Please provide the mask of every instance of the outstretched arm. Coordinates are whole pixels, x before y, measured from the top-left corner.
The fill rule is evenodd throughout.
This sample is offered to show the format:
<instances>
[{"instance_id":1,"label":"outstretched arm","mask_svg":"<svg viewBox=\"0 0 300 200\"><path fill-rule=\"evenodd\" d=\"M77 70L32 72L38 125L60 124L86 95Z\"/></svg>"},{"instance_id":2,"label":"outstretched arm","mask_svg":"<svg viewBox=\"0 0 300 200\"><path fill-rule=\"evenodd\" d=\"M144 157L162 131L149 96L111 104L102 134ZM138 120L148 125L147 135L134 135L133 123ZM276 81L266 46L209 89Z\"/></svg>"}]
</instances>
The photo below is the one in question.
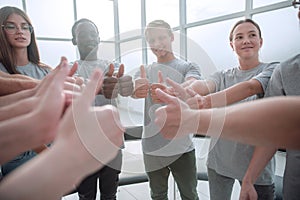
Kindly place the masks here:
<instances>
[{"instance_id":1,"label":"outstretched arm","mask_svg":"<svg viewBox=\"0 0 300 200\"><path fill-rule=\"evenodd\" d=\"M300 127L298 122L300 121L300 113L294 110L300 110L300 102L299 97L276 97L263 99L222 108L213 109L195 110L190 109L188 105L177 98L169 95L158 89L157 94L167 105L156 110L156 117L155 121L161 129L162 134L167 138L173 138L193 132L203 135L207 135L215 137L220 137L254 145L296 148L300 148L299 140L300 138Z\"/></svg>"},{"instance_id":2,"label":"outstretched arm","mask_svg":"<svg viewBox=\"0 0 300 200\"><path fill-rule=\"evenodd\" d=\"M4 72L0 71L0 96L11 94L19 91L27 89L31 89L35 87L40 81L24 75L18 74L8 74Z\"/></svg>"},{"instance_id":3,"label":"outstretched arm","mask_svg":"<svg viewBox=\"0 0 300 200\"><path fill-rule=\"evenodd\" d=\"M87 175L100 168L114 158L122 143L124 129L120 124L120 120L116 109L111 106L107 106L91 109L90 106L97 90L97 84L102 74L98 70L92 77L90 81L85 88L82 95L76 99L66 112L59 124L57 137L54 142L53 146L19 168L3 180L0 185L0 199L59 199L67 192L71 190Z\"/></svg>"}]
</instances>

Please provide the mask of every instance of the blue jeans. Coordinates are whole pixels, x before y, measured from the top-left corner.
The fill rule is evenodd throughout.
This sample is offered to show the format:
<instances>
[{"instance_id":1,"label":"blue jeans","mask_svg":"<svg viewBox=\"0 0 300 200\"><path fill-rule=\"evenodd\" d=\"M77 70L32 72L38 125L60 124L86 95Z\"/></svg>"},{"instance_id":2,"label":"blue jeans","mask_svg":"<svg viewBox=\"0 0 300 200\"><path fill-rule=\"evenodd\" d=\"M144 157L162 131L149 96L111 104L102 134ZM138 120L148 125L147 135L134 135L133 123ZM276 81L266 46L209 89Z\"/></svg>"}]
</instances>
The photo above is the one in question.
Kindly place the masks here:
<instances>
[{"instance_id":1,"label":"blue jeans","mask_svg":"<svg viewBox=\"0 0 300 200\"><path fill-rule=\"evenodd\" d=\"M171 158L169 157L152 156L150 155L144 154L144 159L146 170L148 176L151 192L151 198L154 200L168 200L168 180L170 172L172 172L172 174L179 190L180 194L182 200L198 200L197 187L197 172L196 163L195 150L191 151L181 155L175 160L171 163L166 166L162 165L160 169L152 171L147 170L147 165L153 165L156 161L156 164L163 163L165 162L163 161Z\"/></svg>"},{"instance_id":2,"label":"blue jeans","mask_svg":"<svg viewBox=\"0 0 300 200\"><path fill-rule=\"evenodd\" d=\"M213 200L230 200L233 186L235 179L218 174L215 170L208 168L208 177L209 183L210 199ZM274 200L275 196L275 188L274 184L268 185L257 185L255 184L254 186L256 190L258 196L258 200ZM239 184L242 184L241 180Z\"/></svg>"},{"instance_id":3,"label":"blue jeans","mask_svg":"<svg viewBox=\"0 0 300 200\"><path fill-rule=\"evenodd\" d=\"M3 176L5 176L15 169L23 164L37 155L34 151L27 151L19 155L12 160L2 165L1 168Z\"/></svg>"}]
</instances>

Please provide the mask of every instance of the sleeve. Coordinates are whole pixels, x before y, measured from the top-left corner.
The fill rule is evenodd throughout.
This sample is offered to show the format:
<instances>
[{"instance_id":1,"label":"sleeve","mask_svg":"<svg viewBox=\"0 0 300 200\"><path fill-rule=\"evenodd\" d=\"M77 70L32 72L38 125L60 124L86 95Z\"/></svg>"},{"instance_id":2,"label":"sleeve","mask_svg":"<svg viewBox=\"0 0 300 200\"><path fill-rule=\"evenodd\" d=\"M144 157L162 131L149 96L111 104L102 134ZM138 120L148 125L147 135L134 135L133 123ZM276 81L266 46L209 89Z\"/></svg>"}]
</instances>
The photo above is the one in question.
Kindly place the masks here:
<instances>
[{"instance_id":1,"label":"sleeve","mask_svg":"<svg viewBox=\"0 0 300 200\"><path fill-rule=\"evenodd\" d=\"M214 82L216 88L215 90L216 92L222 90L220 89L225 87L226 86L221 86L222 84L224 85L223 82L225 82L221 79L224 79L221 77L224 77L224 72L222 71L218 71L216 72L211 75L205 80Z\"/></svg>"},{"instance_id":2,"label":"sleeve","mask_svg":"<svg viewBox=\"0 0 300 200\"><path fill-rule=\"evenodd\" d=\"M265 93L265 97L277 96L281 96L285 95L281 73L281 66L278 66L274 71L271 77L269 82Z\"/></svg>"},{"instance_id":3,"label":"sleeve","mask_svg":"<svg viewBox=\"0 0 300 200\"><path fill-rule=\"evenodd\" d=\"M195 63L189 63L188 66L187 71L185 77L185 79L192 77L199 80L203 80L203 77L202 77L199 65Z\"/></svg>"},{"instance_id":4,"label":"sleeve","mask_svg":"<svg viewBox=\"0 0 300 200\"><path fill-rule=\"evenodd\" d=\"M262 72L257 75L254 77L252 78L257 80L261 83L264 93L266 92L266 89L273 72L273 70L277 67L279 63L277 62L273 62L275 63L270 63L265 66Z\"/></svg>"}]
</instances>

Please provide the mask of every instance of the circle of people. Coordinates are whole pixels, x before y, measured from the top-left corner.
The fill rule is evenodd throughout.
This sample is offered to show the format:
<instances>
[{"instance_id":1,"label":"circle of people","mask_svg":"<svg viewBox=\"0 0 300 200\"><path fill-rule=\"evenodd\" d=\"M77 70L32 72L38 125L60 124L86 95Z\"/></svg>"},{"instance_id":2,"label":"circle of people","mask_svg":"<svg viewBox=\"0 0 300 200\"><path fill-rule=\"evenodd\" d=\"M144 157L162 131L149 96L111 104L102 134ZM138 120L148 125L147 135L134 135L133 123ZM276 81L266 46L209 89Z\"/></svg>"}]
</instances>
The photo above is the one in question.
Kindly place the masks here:
<instances>
[{"instance_id":1,"label":"circle of people","mask_svg":"<svg viewBox=\"0 0 300 200\"><path fill-rule=\"evenodd\" d=\"M96 199L98 180L102 199L116 199L119 177L121 171L123 140L125 129L121 123L118 111L115 106L118 95L145 100L144 125L142 141L143 157L152 199L168 199L168 176L172 173L182 199L199 199L197 192L197 174L195 148L191 136L196 134L210 137L210 150L208 154L207 169L210 195L210 199L230 199L234 182L237 179L241 185L240 199L274 199L275 195L274 177L275 171L275 162L274 155L278 148L284 148L287 152L283 191L284 199L300 199L300 167L300 126L300 97L300 53L280 63L265 63L259 60L259 51L263 43L259 25L251 19L241 20L234 24L229 34L229 44L237 55L239 66L217 72L204 79L198 65L175 57L172 48L174 37L170 24L162 20L155 20L149 23L145 29L145 38L151 50L156 57L156 62L146 66L142 65L134 77L124 74L124 64L109 61L98 58L99 32L97 26L89 19L81 19L75 22L72 28L72 43L78 48L80 59L71 63L63 56L57 67L53 68L41 62L35 36L35 29L26 13L19 8L7 6L0 9L0 89L0 131L0 161L3 178L0 184L0 199L58 199L74 191L78 192L79 199Z\"/></svg>"}]
</instances>

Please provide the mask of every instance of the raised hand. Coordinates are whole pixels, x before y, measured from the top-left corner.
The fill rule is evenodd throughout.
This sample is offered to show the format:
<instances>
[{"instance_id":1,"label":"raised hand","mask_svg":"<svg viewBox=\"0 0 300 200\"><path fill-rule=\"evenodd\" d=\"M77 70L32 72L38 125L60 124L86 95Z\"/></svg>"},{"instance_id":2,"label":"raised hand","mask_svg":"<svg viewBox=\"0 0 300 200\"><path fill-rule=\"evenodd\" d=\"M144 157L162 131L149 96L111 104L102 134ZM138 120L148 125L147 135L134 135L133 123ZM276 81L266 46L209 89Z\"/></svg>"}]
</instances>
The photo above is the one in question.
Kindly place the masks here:
<instances>
[{"instance_id":1,"label":"raised hand","mask_svg":"<svg viewBox=\"0 0 300 200\"><path fill-rule=\"evenodd\" d=\"M98 107L90 107L91 103L94 99L101 76L101 72L96 70L84 89L82 95L75 99L72 105L67 110L60 124L58 137L57 137L53 145L59 144L68 151L73 151L77 158L90 163L91 161L97 165L93 165L95 170L100 163L104 164L113 159L123 142L123 136L124 128L122 127L118 113L115 107L109 105ZM76 147L75 149L71 147Z\"/></svg>"},{"instance_id":2,"label":"raised hand","mask_svg":"<svg viewBox=\"0 0 300 200\"><path fill-rule=\"evenodd\" d=\"M170 84L171 89L169 89L169 91L172 90L172 95L177 97L184 101L186 101L189 97L190 99L190 95L187 91L182 85L183 84L179 84L168 78L167 77L166 81L169 86Z\"/></svg>"},{"instance_id":3,"label":"raised hand","mask_svg":"<svg viewBox=\"0 0 300 200\"><path fill-rule=\"evenodd\" d=\"M136 79L135 82L135 87L133 97L138 98L146 98L148 95L149 87L150 89L149 80L145 77L147 77L145 69L143 65L141 65L140 68L140 78Z\"/></svg>"},{"instance_id":4,"label":"raised hand","mask_svg":"<svg viewBox=\"0 0 300 200\"><path fill-rule=\"evenodd\" d=\"M132 95L134 88L133 89L133 84L132 77L128 75L124 75L124 66L122 63L119 68L118 73L117 72L116 76L118 79L119 87L119 91L120 95L125 97L130 96Z\"/></svg>"},{"instance_id":5,"label":"raised hand","mask_svg":"<svg viewBox=\"0 0 300 200\"><path fill-rule=\"evenodd\" d=\"M156 93L156 89L158 88L164 91L166 91L166 87L167 88L165 84L164 85L164 81L163 76L161 71L158 71L158 83L152 83L150 87L150 93L152 100L153 103L162 103L158 97L157 97Z\"/></svg>"},{"instance_id":6,"label":"raised hand","mask_svg":"<svg viewBox=\"0 0 300 200\"><path fill-rule=\"evenodd\" d=\"M176 137L180 137L186 135L190 133L196 132L197 128L198 120L197 115L191 115L188 113L193 112L186 103L185 103L178 98L170 95L166 93L159 89L157 89L156 92L158 97L161 101L167 105L161 107L156 110L155 115L156 115L155 122L160 128L160 131L165 138L170 139Z\"/></svg>"},{"instance_id":7,"label":"raised hand","mask_svg":"<svg viewBox=\"0 0 300 200\"><path fill-rule=\"evenodd\" d=\"M189 95L191 96L190 98L186 100L186 103L191 107L189 108L196 109L204 109L211 108L211 103L210 98L206 96L202 96L198 94L193 90L189 88L186 89L186 90Z\"/></svg>"},{"instance_id":8,"label":"raised hand","mask_svg":"<svg viewBox=\"0 0 300 200\"><path fill-rule=\"evenodd\" d=\"M109 66L109 69L107 73L105 74L103 82L102 91L101 91L105 98L110 99L116 98L118 96L119 88L118 80L117 76L114 76L114 64L111 63ZM120 72L120 76L121 74L123 72Z\"/></svg>"}]
</instances>

